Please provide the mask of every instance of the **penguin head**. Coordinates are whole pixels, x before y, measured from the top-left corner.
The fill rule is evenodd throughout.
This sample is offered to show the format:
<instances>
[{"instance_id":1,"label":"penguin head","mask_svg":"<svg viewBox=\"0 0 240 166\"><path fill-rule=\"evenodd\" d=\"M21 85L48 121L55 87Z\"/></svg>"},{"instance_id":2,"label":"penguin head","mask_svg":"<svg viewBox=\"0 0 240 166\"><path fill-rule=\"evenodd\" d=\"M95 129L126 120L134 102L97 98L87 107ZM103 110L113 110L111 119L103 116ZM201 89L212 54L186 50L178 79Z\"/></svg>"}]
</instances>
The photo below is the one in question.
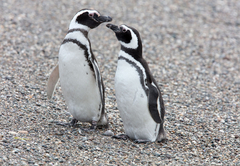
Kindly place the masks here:
<instances>
[{"instance_id":1,"label":"penguin head","mask_svg":"<svg viewBox=\"0 0 240 166\"><path fill-rule=\"evenodd\" d=\"M69 29L79 28L84 29L88 31L91 29L93 29L100 25L101 23L105 22L109 22L113 19L111 17L107 16L102 16L98 11L90 9L82 9L75 15L71 21L70 26L69 24Z\"/></svg>"},{"instance_id":2,"label":"penguin head","mask_svg":"<svg viewBox=\"0 0 240 166\"><path fill-rule=\"evenodd\" d=\"M115 25L111 24L107 24L106 26L113 31L114 31L117 38L122 46L129 49L137 49L142 47L141 39L138 31L134 28L126 25L122 25L119 27Z\"/></svg>"}]
</instances>

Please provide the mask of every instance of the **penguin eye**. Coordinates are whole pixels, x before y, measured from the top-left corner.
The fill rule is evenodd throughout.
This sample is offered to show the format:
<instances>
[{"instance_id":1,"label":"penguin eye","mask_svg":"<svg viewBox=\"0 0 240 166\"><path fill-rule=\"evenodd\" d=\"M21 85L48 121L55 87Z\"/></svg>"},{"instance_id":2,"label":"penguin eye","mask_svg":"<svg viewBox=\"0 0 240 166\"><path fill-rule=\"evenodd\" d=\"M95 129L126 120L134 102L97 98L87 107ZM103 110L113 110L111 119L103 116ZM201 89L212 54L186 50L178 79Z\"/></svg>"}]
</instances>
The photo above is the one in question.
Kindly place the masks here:
<instances>
[{"instance_id":1,"label":"penguin eye","mask_svg":"<svg viewBox=\"0 0 240 166\"><path fill-rule=\"evenodd\" d=\"M94 15L94 13L89 13L89 17L93 17Z\"/></svg>"},{"instance_id":2,"label":"penguin eye","mask_svg":"<svg viewBox=\"0 0 240 166\"><path fill-rule=\"evenodd\" d=\"M124 34L127 30L128 29L122 28L122 32L124 32Z\"/></svg>"}]
</instances>

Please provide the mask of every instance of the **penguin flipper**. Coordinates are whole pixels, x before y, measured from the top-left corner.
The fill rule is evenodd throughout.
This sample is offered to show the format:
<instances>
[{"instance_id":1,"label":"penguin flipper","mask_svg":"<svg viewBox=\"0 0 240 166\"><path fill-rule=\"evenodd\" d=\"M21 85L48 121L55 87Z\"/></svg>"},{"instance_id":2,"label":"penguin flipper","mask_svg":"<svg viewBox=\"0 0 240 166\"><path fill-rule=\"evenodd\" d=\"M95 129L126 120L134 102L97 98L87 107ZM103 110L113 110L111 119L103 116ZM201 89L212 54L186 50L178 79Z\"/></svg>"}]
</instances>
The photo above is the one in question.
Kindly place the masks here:
<instances>
[{"instance_id":1,"label":"penguin flipper","mask_svg":"<svg viewBox=\"0 0 240 166\"><path fill-rule=\"evenodd\" d=\"M51 99L57 83L59 79L59 65L55 66L55 67L49 77L47 85L47 98L50 99Z\"/></svg>"},{"instance_id":2,"label":"penguin flipper","mask_svg":"<svg viewBox=\"0 0 240 166\"><path fill-rule=\"evenodd\" d=\"M105 110L105 93L104 95L105 90L102 78L101 79L101 74L96 60L94 59L91 60L91 61L93 68L96 81L97 85L98 86L101 99L101 102L99 110L101 111L101 115L99 120L97 124L98 127L103 128L108 128L108 122L109 124L107 116L104 110Z\"/></svg>"},{"instance_id":3,"label":"penguin flipper","mask_svg":"<svg viewBox=\"0 0 240 166\"><path fill-rule=\"evenodd\" d=\"M160 92L161 93L157 87L157 85L152 82L153 83L148 83L149 92L148 97L148 105L150 113L153 119L156 123L163 123L163 118L161 117L162 113L162 112L164 108L162 105L162 102L160 105L160 102L161 98L162 100Z\"/></svg>"},{"instance_id":4,"label":"penguin flipper","mask_svg":"<svg viewBox=\"0 0 240 166\"><path fill-rule=\"evenodd\" d=\"M104 87L103 82L102 80L100 71L96 60L94 59L91 60L91 61L93 68L96 81L97 85L99 89L101 100L101 104L102 104L100 109L102 112L103 114L105 104Z\"/></svg>"}]
</instances>

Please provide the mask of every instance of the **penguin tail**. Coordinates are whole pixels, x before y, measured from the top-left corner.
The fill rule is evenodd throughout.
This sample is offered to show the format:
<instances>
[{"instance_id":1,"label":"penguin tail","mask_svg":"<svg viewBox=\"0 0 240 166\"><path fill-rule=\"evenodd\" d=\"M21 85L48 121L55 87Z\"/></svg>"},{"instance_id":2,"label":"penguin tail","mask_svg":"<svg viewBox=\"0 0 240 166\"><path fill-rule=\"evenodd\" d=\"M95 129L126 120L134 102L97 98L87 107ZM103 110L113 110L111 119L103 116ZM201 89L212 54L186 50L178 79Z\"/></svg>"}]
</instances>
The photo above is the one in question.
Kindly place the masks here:
<instances>
[{"instance_id":1,"label":"penguin tail","mask_svg":"<svg viewBox=\"0 0 240 166\"><path fill-rule=\"evenodd\" d=\"M52 73L51 73L47 83L47 98L50 99L51 99L54 91L55 91L56 85L59 79L59 65L58 65L53 69Z\"/></svg>"}]
</instances>

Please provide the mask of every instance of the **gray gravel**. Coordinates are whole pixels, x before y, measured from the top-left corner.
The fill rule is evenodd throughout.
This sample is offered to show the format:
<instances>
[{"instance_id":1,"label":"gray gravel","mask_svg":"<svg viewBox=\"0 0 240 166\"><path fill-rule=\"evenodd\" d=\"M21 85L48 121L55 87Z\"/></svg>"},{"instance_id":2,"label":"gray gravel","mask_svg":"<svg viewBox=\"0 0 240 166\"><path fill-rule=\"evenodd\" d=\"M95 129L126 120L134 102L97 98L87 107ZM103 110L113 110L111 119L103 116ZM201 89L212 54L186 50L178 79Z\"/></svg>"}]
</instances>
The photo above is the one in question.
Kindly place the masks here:
<instances>
[{"instance_id":1,"label":"gray gravel","mask_svg":"<svg viewBox=\"0 0 240 166\"><path fill-rule=\"evenodd\" d=\"M173 0L169 1L143 0L102 1L84 0L77 2L73 0L32 1L22 0L2 0L0 4L0 96L1 103L0 112L0 165L95 165L240 165L240 119L239 115L240 107L240 0L207 0L181 1ZM103 134L108 130L108 135L123 133L123 126L116 103L114 91L114 76L116 68L117 55L120 47L113 33L103 25L90 33L93 50L99 63L106 88L106 108L110 122L110 128L103 130L99 129L95 132L81 131L79 127L89 128L90 124L81 124L76 128L69 128L56 125L55 121L68 122L72 119L68 111L59 85L52 101L47 100L46 93L46 83L50 72L57 62L58 50L67 30L70 20L79 9L91 7L96 9L102 13L113 17L113 23L130 25L139 30L143 41L144 50L144 57L148 62L152 72L162 90L166 109L166 128L168 140L166 143L158 143L136 144L129 140L116 140Z\"/></svg>"}]
</instances>

